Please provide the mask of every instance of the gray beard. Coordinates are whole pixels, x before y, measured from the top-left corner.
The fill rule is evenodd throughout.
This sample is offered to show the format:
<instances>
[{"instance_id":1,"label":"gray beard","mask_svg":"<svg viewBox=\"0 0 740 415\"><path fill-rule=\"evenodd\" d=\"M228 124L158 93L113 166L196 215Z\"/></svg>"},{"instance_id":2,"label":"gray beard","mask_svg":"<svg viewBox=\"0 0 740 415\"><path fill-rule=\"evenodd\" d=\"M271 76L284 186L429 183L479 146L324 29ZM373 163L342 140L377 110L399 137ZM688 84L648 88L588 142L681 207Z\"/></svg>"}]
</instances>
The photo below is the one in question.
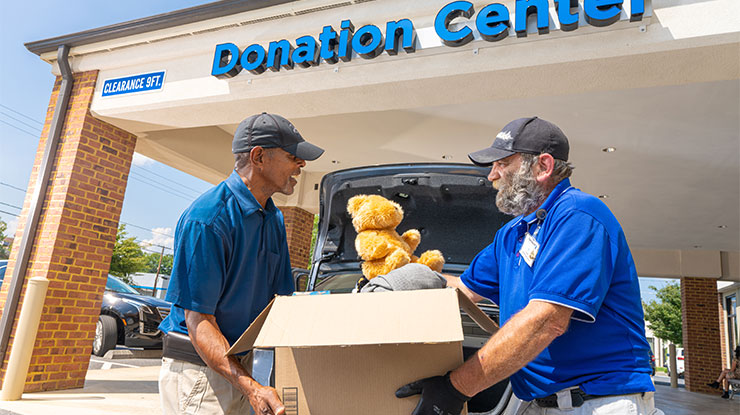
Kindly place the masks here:
<instances>
[{"instance_id":1,"label":"gray beard","mask_svg":"<svg viewBox=\"0 0 740 415\"><path fill-rule=\"evenodd\" d=\"M523 162L518 172L512 175L509 183L502 178L501 186L496 197L496 205L500 211L508 215L517 216L525 214L534 210L543 203L546 198L546 194L536 181L531 169L532 166Z\"/></svg>"}]
</instances>

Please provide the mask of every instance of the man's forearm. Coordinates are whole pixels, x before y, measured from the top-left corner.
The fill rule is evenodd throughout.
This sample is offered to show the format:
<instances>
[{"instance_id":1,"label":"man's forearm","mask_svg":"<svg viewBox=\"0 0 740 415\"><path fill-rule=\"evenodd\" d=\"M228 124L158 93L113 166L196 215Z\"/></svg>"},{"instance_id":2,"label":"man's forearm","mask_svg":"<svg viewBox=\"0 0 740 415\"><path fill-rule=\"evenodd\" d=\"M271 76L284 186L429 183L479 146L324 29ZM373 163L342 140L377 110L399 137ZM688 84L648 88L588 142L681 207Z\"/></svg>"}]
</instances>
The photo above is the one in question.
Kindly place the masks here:
<instances>
[{"instance_id":1,"label":"man's forearm","mask_svg":"<svg viewBox=\"0 0 740 415\"><path fill-rule=\"evenodd\" d=\"M536 357L557 337L566 331L572 310L565 307L549 303L537 301L532 301L521 311L515 315L471 358L460 367L451 373L450 379L455 388L467 396L472 396L492 385L510 376Z\"/></svg>"},{"instance_id":2,"label":"man's forearm","mask_svg":"<svg viewBox=\"0 0 740 415\"><path fill-rule=\"evenodd\" d=\"M252 391L256 383L235 356L226 356L229 346L228 342L219 329L214 316L192 312L188 310L186 314L186 321L190 337L195 348L201 357L208 366L223 376L247 397Z\"/></svg>"},{"instance_id":3,"label":"man's forearm","mask_svg":"<svg viewBox=\"0 0 740 415\"><path fill-rule=\"evenodd\" d=\"M474 302L478 302L484 299L484 298L466 287L459 277L457 277L445 274L442 274L447 282L447 286L456 288L466 295L470 300Z\"/></svg>"}]
</instances>

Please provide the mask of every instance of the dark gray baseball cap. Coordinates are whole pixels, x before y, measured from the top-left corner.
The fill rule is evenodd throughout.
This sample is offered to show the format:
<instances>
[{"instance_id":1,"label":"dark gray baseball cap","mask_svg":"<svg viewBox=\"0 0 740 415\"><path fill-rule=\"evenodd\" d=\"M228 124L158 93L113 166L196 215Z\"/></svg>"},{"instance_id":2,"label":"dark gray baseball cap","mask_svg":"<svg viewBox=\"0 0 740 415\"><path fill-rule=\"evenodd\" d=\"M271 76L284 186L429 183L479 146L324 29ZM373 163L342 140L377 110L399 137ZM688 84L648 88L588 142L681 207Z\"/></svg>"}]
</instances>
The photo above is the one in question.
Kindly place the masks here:
<instances>
[{"instance_id":1,"label":"dark gray baseball cap","mask_svg":"<svg viewBox=\"0 0 740 415\"><path fill-rule=\"evenodd\" d=\"M293 124L280 115L264 113L250 116L241 122L236 130L232 144L232 154L247 152L257 146L265 148L280 148L301 159L309 161L314 160L321 156L325 150L304 140Z\"/></svg>"},{"instance_id":2,"label":"dark gray baseball cap","mask_svg":"<svg viewBox=\"0 0 740 415\"><path fill-rule=\"evenodd\" d=\"M515 120L506 125L497 135L490 147L471 153L468 156L473 163L480 166L490 166L497 161L517 153L525 153L538 155L545 153L551 154L556 159L567 161L569 153L569 144L567 138L558 126L552 123L537 117L530 117Z\"/></svg>"}]
</instances>

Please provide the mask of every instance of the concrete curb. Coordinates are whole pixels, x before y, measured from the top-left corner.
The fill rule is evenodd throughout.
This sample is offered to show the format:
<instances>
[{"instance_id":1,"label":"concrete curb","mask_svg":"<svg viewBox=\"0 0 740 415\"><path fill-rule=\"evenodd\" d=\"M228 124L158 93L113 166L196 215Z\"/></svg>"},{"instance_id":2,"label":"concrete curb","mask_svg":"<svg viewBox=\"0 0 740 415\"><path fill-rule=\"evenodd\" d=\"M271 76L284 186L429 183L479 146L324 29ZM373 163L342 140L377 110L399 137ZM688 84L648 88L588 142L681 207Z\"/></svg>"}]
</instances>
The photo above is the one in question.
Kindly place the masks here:
<instances>
[{"instance_id":1,"label":"concrete curb","mask_svg":"<svg viewBox=\"0 0 740 415\"><path fill-rule=\"evenodd\" d=\"M127 349L115 349L107 352L103 357L103 358L112 360L119 359L151 358L162 358L162 350L149 350Z\"/></svg>"}]
</instances>

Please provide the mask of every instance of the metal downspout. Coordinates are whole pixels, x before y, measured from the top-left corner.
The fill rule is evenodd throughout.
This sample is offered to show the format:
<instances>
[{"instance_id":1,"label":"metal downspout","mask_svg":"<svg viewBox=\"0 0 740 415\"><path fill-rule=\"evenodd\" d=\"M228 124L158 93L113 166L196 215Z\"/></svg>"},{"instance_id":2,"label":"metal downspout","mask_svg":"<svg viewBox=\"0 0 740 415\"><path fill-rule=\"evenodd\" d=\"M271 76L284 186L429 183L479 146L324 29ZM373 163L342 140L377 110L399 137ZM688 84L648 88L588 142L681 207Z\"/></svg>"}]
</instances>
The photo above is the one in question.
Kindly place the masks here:
<instances>
[{"instance_id":1,"label":"metal downspout","mask_svg":"<svg viewBox=\"0 0 740 415\"><path fill-rule=\"evenodd\" d=\"M0 322L0 366L5 359L10 336L15 318L33 244L36 237L40 214L46 194L53 165L56 155L73 83L73 77L68 61L69 45L62 45L58 47L57 61L62 77L60 89L53 116L40 170L38 174L29 212L21 240L18 256L13 270L12 279Z\"/></svg>"}]
</instances>

